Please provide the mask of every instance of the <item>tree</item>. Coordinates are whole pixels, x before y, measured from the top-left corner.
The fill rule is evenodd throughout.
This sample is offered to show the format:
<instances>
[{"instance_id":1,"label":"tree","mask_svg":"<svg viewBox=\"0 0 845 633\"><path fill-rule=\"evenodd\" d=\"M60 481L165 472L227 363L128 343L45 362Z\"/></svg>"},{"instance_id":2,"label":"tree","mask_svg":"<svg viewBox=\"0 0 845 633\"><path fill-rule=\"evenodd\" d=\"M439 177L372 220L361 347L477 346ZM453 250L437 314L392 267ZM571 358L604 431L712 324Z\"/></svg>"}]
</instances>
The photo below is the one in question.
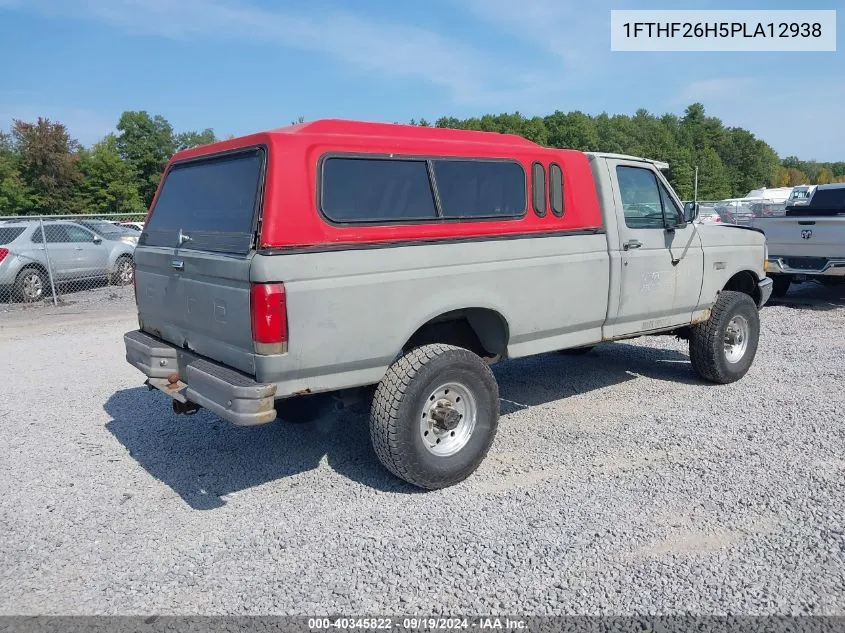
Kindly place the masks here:
<instances>
[{"instance_id":1,"label":"tree","mask_svg":"<svg viewBox=\"0 0 845 633\"><path fill-rule=\"evenodd\" d=\"M18 157L11 149L11 143L7 144L0 132L0 215L26 215L32 212L35 205L35 200L31 190L26 186L19 172Z\"/></svg>"},{"instance_id":2,"label":"tree","mask_svg":"<svg viewBox=\"0 0 845 633\"><path fill-rule=\"evenodd\" d=\"M774 177L771 182L772 186L777 187L784 187L788 186L789 180L789 172L787 168L782 165L777 167Z\"/></svg>"},{"instance_id":3,"label":"tree","mask_svg":"<svg viewBox=\"0 0 845 633\"><path fill-rule=\"evenodd\" d=\"M152 117L145 111L127 111L122 114L117 125L119 134L116 138L116 149L134 171L138 182L138 187L144 206L149 206L153 198L163 172L169 159L176 149L172 126L165 118L159 115Z\"/></svg>"},{"instance_id":4,"label":"tree","mask_svg":"<svg viewBox=\"0 0 845 633\"><path fill-rule=\"evenodd\" d=\"M79 143L71 137L66 127L60 123L54 123L44 118L39 118L35 124L17 120L13 120L12 137L18 157L18 168L22 182L31 192L31 204L27 207L26 212L53 213L66 213L74 211L73 204L75 189L81 184L83 177L78 164ZM12 189L17 190L17 185L11 184Z\"/></svg>"},{"instance_id":5,"label":"tree","mask_svg":"<svg viewBox=\"0 0 845 633\"><path fill-rule=\"evenodd\" d=\"M787 168L787 186L793 187L799 185L805 184L809 184L809 179L806 174L802 171L793 167Z\"/></svg>"},{"instance_id":6,"label":"tree","mask_svg":"<svg viewBox=\"0 0 845 633\"><path fill-rule=\"evenodd\" d=\"M775 176L779 165L779 159L774 150L766 143L757 139L753 134L746 130L739 128L729 128L725 136L722 145L719 149L719 153L728 172L732 191L741 195L745 195L752 190L769 184Z\"/></svg>"},{"instance_id":7,"label":"tree","mask_svg":"<svg viewBox=\"0 0 845 633\"><path fill-rule=\"evenodd\" d=\"M207 128L201 132L191 131L180 133L175 136L175 146L176 150L182 150L191 148L216 142L216 137L214 132L211 128Z\"/></svg>"},{"instance_id":8,"label":"tree","mask_svg":"<svg viewBox=\"0 0 845 633\"><path fill-rule=\"evenodd\" d=\"M80 154L80 166L85 178L77 193L78 199L78 207L86 213L143 213L146 209L140 195L134 173L130 165L121 158L117 145L117 139L112 133L88 150L83 150Z\"/></svg>"},{"instance_id":9,"label":"tree","mask_svg":"<svg viewBox=\"0 0 845 633\"><path fill-rule=\"evenodd\" d=\"M833 182L834 178L834 174L830 169L826 167L822 167L818 172L815 179L815 184L827 184Z\"/></svg>"}]
</instances>

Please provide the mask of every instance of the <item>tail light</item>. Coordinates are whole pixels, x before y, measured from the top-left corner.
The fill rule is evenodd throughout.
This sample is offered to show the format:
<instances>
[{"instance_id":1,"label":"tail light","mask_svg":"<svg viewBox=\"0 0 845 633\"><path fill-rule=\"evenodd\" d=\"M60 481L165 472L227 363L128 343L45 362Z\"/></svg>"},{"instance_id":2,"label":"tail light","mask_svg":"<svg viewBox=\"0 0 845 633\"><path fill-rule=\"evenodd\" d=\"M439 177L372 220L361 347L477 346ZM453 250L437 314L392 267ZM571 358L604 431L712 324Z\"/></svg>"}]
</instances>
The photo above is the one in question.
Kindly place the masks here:
<instances>
[{"instance_id":1,"label":"tail light","mask_svg":"<svg viewBox=\"0 0 845 633\"><path fill-rule=\"evenodd\" d=\"M9 253L9 250L4 248L0 248L0 262L1 262L6 258Z\"/></svg>"},{"instance_id":2,"label":"tail light","mask_svg":"<svg viewBox=\"0 0 845 633\"><path fill-rule=\"evenodd\" d=\"M252 325L252 333L256 354L282 354L287 352L288 336L288 328L285 289L283 283L256 283L251 286L250 293L250 301Z\"/></svg>"}]
</instances>

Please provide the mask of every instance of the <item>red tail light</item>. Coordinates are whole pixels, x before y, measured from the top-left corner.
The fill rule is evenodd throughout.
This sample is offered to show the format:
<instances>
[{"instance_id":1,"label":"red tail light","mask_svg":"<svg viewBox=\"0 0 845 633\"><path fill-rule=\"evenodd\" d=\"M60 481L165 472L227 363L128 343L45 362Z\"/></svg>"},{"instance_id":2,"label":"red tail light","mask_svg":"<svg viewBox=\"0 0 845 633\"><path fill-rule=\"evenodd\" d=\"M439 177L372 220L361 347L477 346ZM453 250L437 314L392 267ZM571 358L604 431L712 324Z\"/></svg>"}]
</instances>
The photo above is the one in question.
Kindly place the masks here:
<instances>
[{"instance_id":1,"label":"red tail light","mask_svg":"<svg viewBox=\"0 0 845 633\"><path fill-rule=\"evenodd\" d=\"M9 250L4 248L0 248L0 262L2 262L6 257L9 253Z\"/></svg>"},{"instance_id":2,"label":"red tail light","mask_svg":"<svg viewBox=\"0 0 845 633\"><path fill-rule=\"evenodd\" d=\"M285 289L283 283L261 283L251 285L250 297L252 324L252 332L256 354L281 354L287 352L288 331Z\"/></svg>"}]
</instances>

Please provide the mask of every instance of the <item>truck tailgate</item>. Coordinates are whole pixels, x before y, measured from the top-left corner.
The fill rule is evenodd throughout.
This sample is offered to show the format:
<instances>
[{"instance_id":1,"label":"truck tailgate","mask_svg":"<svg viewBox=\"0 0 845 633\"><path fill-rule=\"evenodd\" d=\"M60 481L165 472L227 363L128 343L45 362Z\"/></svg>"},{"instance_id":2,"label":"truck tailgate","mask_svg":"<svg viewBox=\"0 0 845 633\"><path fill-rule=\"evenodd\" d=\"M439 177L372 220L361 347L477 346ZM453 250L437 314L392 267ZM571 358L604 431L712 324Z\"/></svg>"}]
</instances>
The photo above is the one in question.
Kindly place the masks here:
<instances>
[{"instance_id":1,"label":"truck tailgate","mask_svg":"<svg viewBox=\"0 0 845 633\"><path fill-rule=\"evenodd\" d=\"M770 256L819 257L845 257L845 216L834 216L832 217L788 217L756 219L753 225L765 231Z\"/></svg>"},{"instance_id":2,"label":"truck tailgate","mask_svg":"<svg viewBox=\"0 0 845 633\"><path fill-rule=\"evenodd\" d=\"M144 331L180 348L214 360L251 375L255 374L250 308L250 269L258 216L261 208L265 154L263 148L248 148L237 152L174 163L167 172L135 252L138 314Z\"/></svg>"}]
</instances>

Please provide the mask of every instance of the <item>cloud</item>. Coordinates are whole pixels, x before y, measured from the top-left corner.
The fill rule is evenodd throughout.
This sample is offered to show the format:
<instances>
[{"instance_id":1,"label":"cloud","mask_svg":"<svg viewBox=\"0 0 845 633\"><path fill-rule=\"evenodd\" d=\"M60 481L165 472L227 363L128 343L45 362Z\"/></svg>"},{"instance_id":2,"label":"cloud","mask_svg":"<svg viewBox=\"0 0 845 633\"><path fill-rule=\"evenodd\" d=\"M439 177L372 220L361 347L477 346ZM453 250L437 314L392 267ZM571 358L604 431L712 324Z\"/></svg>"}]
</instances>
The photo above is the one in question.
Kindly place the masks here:
<instances>
[{"instance_id":1,"label":"cloud","mask_svg":"<svg viewBox=\"0 0 845 633\"><path fill-rule=\"evenodd\" d=\"M518 38L533 47L553 54L559 62L558 71L564 71L570 80L575 74L581 78L595 77L597 70L609 57L610 11L586 10L582 4L577 4L569 0L531 0L527 2L516 2L512 0L456 0L456 7L467 10L477 18L496 26L502 32Z\"/></svg>"},{"instance_id":2,"label":"cloud","mask_svg":"<svg viewBox=\"0 0 845 633\"><path fill-rule=\"evenodd\" d=\"M457 104L510 105L523 101L543 90L541 82L527 76L493 51L485 54L461 42L415 26L370 20L342 11L311 12L308 16L290 11L272 10L232 0L80 0L72 6L61 0L31 0L10 6L49 17L92 20L118 28L131 35L160 37L178 40L235 40L274 46L282 46L331 55L360 70L398 78L419 80L448 90Z\"/></svg>"}]
</instances>

